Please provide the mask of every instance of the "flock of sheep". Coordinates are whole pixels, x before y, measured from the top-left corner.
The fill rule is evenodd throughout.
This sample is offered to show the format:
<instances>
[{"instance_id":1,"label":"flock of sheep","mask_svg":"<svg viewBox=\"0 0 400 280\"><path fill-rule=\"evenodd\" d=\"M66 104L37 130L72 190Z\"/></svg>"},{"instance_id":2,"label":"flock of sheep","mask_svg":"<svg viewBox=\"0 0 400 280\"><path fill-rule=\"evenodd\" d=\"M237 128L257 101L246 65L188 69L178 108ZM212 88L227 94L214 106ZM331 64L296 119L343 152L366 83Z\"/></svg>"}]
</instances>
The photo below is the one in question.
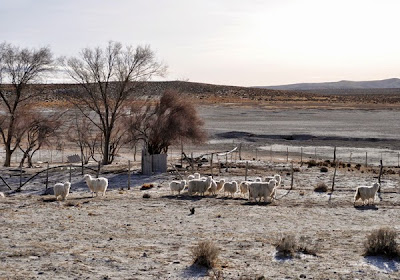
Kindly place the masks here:
<instances>
[{"instance_id":1,"label":"flock of sheep","mask_svg":"<svg viewBox=\"0 0 400 280\"><path fill-rule=\"evenodd\" d=\"M187 180L175 181L170 182L169 186L172 193L177 192L178 194L186 188L189 195L197 194L204 196L205 192L208 192L214 195L222 190L233 198L236 192L244 196L247 194L249 201L253 200L260 202L262 198L265 202L274 200L276 195L276 189L281 185L281 177L279 174L269 177L265 177L264 180L259 177L254 180L256 181L242 181L239 185L237 181L231 181L227 182L225 179L215 180L210 176L201 178L199 172L188 176ZM380 184L375 182L372 186L360 186L356 188L356 192L354 197L353 204L355 205L357 200L361 199L363 205L368 204L369 206L371 199L373 205L374 203L376 194Z\"/></svg>"},{"instance_id":2,"label":"flock of sheep","mask_svg":"<svg viewBox=\"0 0 400 280\"><path fill-rule=\"evenodd\" d=\"M215 180L210 176L201 178L199 173L194 173L193 175L189 175L187 180L175 181L171 181L169 185L172 193L177 192L178 194L186 188L189 195L198 194L204 196L205 193L208 192L214 195L222 190L226 195L226 193L232 197L237 193L239 193L245 197L247 194L249 200L261 201L263 199L265 202L275 200L276 190L281 185L281 176L277 174L271 177L266 177L263 179L259 177L254 181L243 181L239 183L236 181L226 181L225 179Z\"/></svg>"},{"instance_id":3,"label":"flock of sheep","mask_svg":"<svg viewBox=\"0 0 400 280\"><path fill-rule=\"evenodd\" d=\"M281 186L281 176L277 174L273 176L263 178L259 177L252 181L243 181L239 183L236 181L226 181L225 179L215 180L210 176L202 178L198 172L188 176L187 180L175 181L170 181L169 186L172 193L176 192L179 194L186 189L189 195L198 194L202 196L207 192L213 195L215 195L222 190L233 198L236 192L245 197L247 194L249 202L254 200L260 202L263 198L264 202L271 201L276 198L276 190ZM371 186L357 186L353 202L355 204L360 198L363 205L367 204L374 203L376 194L381 184L375 183ZM88 174L84 174L84 179L92 195L100 193L104 196L108 186L108 179L103 177L95 178ZM70 181L63 183L56 183L53 188L56 200L65 200L69 193L71 185ZM0 197L4 197L4 193L0 193Z\"/></svg>"}]
</instances>

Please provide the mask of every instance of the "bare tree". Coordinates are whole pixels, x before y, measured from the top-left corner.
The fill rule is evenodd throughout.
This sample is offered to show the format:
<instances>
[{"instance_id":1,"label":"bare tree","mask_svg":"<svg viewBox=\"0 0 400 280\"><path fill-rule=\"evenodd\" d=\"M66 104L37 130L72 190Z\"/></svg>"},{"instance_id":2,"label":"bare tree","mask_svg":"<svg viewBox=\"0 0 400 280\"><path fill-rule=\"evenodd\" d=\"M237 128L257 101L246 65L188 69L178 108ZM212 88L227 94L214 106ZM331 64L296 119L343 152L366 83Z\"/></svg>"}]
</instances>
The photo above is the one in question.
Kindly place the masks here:
<instances>
[{"instance_id":1,"label":"bare tree","mask_svg":"<svg viewBox=\"0 0 400 280\"><path fill-rule=\"evenodd\" d=\"M4 166L10 166L11 162L11 157L13 153L18 146L21 139L21 131L17 129L17 125L22 123L19 120L26 107L40 92L33 90L30 84L38 81L44 74L52 69L52 55L49 48L41 48L37 50L23 49L3 42L0 46L0 108L3 113L0 119L0 135L5 149L6 155Z\"/></svg>"},{"instance_id":2,"label":"bare tree","mask_svg":"<svg viewBox=\"0 0 400 280\"><path fill-rule=\"evenodd\" d=\"M101 136L98 130L96 130L93 124L88 119L80 117L80 114L76 113L73 122L68 128L67 137L68 140L74 143L79 147L81 154L81 159L83 164L87 164L90 159L91 158L96 161L95 154L96 150L101 142Z\"/></svg>"},{"instance_id":3,"label":"bare tree","mask_svg":"<svg viewBox=\"0 0 400 280\"><path fill-rule=\"evenodd\" d=\"M21 138L22 139L18 144L19 149L23 152L23 156L20 162L20 166L23 166L26 159L28 160L28 167L33 167L32 159L34 154L44 146L50 146L50 138L57 138L58 134L58 130L62 123L60 119L63 114L54 114L50 116L46 116L40 113L36 112L29 111L24 113L22 117L20 118L21 122L21 127L23 132Z\"/></svg>"},{"instance_id":4,"label":"bare tree","mask_svg":"<svg viewBox=\"0 0 400 280\"><path fill-rule=\"evenodd\" d=\"M131 129L130 131L133 137L142 139L145 143L147 151L151 154L167 153L169 146L177 143L184 142L202 143L206 138L206 134L203 128L203 121L198 117L195 106L174 91L166 91L162 96L159 102L153 105L149 104L145 105L144 109L142 105L133 106L131 110L131 116L129 126Z\"/></svg>"},{"instance_id":5,"label":"bare tree","mask_svg":"<svg viewBox=\"0 0 400 280\"><path fill-rule=\"evenodd\" d=\"M120 140L127 131L116 126L122 115L126 109L126 104L134 94L138 84L135 82L148 80L155 75L163 75L167 68L161 63L156 61L154 55L149 46L143 47L139 46L135 49L130 46L123 48L122 44L117 42L109 42L107 47L104 50L99 47L93 49L87 48L82 51L79 57L75 57L61 61L70 77L76 82L81 85L82 93L72 102L79 109L83 115L93 123L102 132L102 142L103 164L110 164L113 160L118 147L122 143ZM85 111L88 108L90 112Z\"/></svg>"}]
</instances>

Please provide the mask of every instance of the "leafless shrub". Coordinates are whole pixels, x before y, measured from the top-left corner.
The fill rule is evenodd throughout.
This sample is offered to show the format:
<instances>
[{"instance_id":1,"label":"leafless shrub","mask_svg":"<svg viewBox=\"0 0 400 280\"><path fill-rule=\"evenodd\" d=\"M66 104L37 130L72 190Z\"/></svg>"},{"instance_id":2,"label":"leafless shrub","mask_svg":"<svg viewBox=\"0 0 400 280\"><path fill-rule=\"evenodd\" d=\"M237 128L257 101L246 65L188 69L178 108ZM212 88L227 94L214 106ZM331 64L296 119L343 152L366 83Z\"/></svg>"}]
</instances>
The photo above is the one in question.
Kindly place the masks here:
<instances>
[{"instance_id":1,"label":"leafless shrub","mask_svg":"<svg viewBox=\"0 0 400 280\"><path fill-rule=\"evenodd\" d=\"M396 241L397 236L397 232L390 228L382 228L373 231L368 237L364 244L365 250L364 255L369 256L385 256L391 258L395 258L400 257L400 250L399 246Z\"/></svg>"},{"instance_id":2,"label":"leafless shrub","mask_svg":"<svg viewBox=\"0 0 400 280\"><path fill-rule=\"evenodd\" d=\"M317 247L313 244L312 243L310 239L304 236L301 236L298 241L295 236L296 235L290 234L283 236L277 244L276 246L277 254L280 257L291 257L295 256L296 253L301 253L316 256L318 251Z\"/></svg>"},{"instance_id":3,"label":"leafless shrub","mask_svg":"<svg viewBox=\"0 0 400 280\"><path fill-rule=\"evenodd\" d=\"M212 241L202 241L198 243L198 245L192 248L191 251L193 258L193 263L208 268L213 268L218 257L220 250Z\"/></svg>"},{"instance_id":4,"label":"leafless shrub","mask_svg":"<svg viewBox=\"0 0 400 280\"><path fill-rule=\"evenodd\" d=\"M315 192L326 192L328 191L328 187L327 186L324 182L320 182L314 189Z\"/></svg>"},{"instance_id":5,"label":"leafless shrub","mask_svg":"<svg viewBox=\"0 0 400 280\"><path fill-rule=\"evenodd\" d=\"M298 248L298 247L295 236L291 234L288 235L284 236L280 239L280 240L276 246L277 253L279 256L288 257L293 257L296 252Z\"/></svg>"}]
</instances>

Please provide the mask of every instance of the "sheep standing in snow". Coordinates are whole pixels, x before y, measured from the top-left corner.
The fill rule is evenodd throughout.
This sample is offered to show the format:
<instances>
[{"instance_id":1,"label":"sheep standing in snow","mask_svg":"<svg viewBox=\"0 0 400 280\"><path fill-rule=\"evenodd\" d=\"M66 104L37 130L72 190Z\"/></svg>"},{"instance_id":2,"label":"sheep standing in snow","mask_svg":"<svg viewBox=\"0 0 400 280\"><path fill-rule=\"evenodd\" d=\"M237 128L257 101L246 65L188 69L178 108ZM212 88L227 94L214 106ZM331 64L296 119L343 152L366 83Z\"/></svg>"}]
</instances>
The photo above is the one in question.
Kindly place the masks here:
<instances>
[{"instance_id":1,"label":"sheep standing in snow","mask_svg":"<svg viewBox=\"0 0 400 280\"><path fill-rule=\"evenodd\" d=\"M208 190L212 195L216 195L217 188L217 184L215 180L213 179L211 179L211 183L209 188Z\"/></svg>"},{"instance_id":2,"label":"sheep standing in snow","mask_svg":"<svg viewBox=\"0 0 400 280\"><path fill-rule=\"evenodd\" d=\"M216 192L218 192L223 188L225 183L225 179L221 179L218 181L216 181L217 187Z\"/></svg>"},{"instance_id":3,"label":"sheep standing in snow","mask_svg":"<svg viewBox=\"0 0 400 280\"><path fill-rule=\"evenodd\" d=\"M65 182L64 184L62 183L56 183L53 188L55 197L56 197L56 200L59 200L60 197L60 200L66 200L66 198L69 194L69 192L71 184L70 182Z\"/></svg>"},{"instance_id":4,"label":"sheep standing in snow","mask_svg":"<svg viewBox=\"0 0 400 280\"><path fill-rule=\"evenodd\" d=\"M169 185L172 193L173 195L175 191L179 193L177 194L180 195L180 193L184 188L186 184L186 181L184 180L180 181L171 181Z\"/></svg>"},{"instance_id":5,"label":"sheep standing in snow","mask_svg":"<svg viewBox=\"0 0 400 280\"><path fill-rule=\"evenodd\" d=\"M248 187L249 191L249 200L250 200L254 199L257 203L257 197L259 200L260 203L262 197L266 203L269 198L272 202L272 200L275 196L275 194L276 180L272 179L268 182L254 182L250 183Z\"/></svg>"},{"instance_id":6,"label":"sheep standing in snow","mask_svg":"<svg viewBox=\"0 0 400 280\"><path fill-rule=\"evenodd\" d=\"M3 192L0 192L0 198L5 198L5 196Z\"/></svg>"},{"instance_id":7,"label":"sheep standing in snow","mask_svg":"<svg viewBox=\"0 0 400 280\"><path fill-rule=\"evenodd\" d=\"M249 181L242 181L239 186L239 190L241 195L246 196L244 195L248 194L248 188L251 182Z\"/></svg>"},{"instance_id":8,"label":"sheep standing in snow","mask_svg":"<svg viewBox=\"0 0 400 280\"><path fill-rule=\"evenodd\" d=\"M224 187L224 196L226 191L229 195L230 193L233 198L234 194L235 193L238 191L238 185L236 181L233 181L229 182L225 182Z\"/></svg>"},{"instance_id":9,"label":"sheep standing in snow","mask_svg":"<svg viewBox=\"0 0 400 280\"><path fill-rule=\"evenodd\" d=\"M88 174L86 174L85 173L84 178L89 188L92 193L92 197L93 197L95 192L97 197L98 193L102 193L102 196L104 196L107 188L108 186L108 179L103 177L95 178Z\"/></svg>"},{"instance_id":10,"label":"sheep standing in snow","mask_svg":"<svg viewBox=\"0 0 400 280\"><path fill-rule=\"evenodd\" d=\"M210 176L205 179L207 180L198 179L190 180L188 183L188 194L191 195L195 193L199 193L200 195L204 196L204 193L210 188L211 184L212 177Z\"/></svg>"},{"instance_id":11,"label":"sheep standing in snow","mask_svg":"<svg viewBox=\"0 0 400 280\"><path fill-rule=\"evenodd\" d=\"M374 205L375 197L376 193L379 188L379 183L375 183L371 186L360 186L356 188L356 192L354 197L354 201L353 202L355 206L355 202L359 199L361 199L363 203L364 206L365 204L366 200L369 206L371 198Z\"/></svg>"}]
</instances>

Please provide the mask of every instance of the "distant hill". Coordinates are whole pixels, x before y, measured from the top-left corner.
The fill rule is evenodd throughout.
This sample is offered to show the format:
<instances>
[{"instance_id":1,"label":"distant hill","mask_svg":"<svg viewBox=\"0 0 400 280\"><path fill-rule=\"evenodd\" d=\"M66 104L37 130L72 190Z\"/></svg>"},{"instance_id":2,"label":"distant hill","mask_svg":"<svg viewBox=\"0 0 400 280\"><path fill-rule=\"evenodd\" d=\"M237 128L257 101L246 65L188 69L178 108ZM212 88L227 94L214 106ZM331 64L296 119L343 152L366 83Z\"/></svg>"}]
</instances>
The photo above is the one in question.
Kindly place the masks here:
<instances>
[{"instance_id":1,"label":"distant hill","mask_svg":"<svg viewBox=\"0 0 400 280\"><path fill-rule=\"evenodd\" d=\"M331 90L354 89L391 89L400 88L400 79L396 78L381 80L365 81L347 81L345 80L336 82L314 83L303 83L293 84L274 86L257 86L257 88L262 88L278 90L293 90L297 91L320 90Z\"/></svg>"}]
</instances>

